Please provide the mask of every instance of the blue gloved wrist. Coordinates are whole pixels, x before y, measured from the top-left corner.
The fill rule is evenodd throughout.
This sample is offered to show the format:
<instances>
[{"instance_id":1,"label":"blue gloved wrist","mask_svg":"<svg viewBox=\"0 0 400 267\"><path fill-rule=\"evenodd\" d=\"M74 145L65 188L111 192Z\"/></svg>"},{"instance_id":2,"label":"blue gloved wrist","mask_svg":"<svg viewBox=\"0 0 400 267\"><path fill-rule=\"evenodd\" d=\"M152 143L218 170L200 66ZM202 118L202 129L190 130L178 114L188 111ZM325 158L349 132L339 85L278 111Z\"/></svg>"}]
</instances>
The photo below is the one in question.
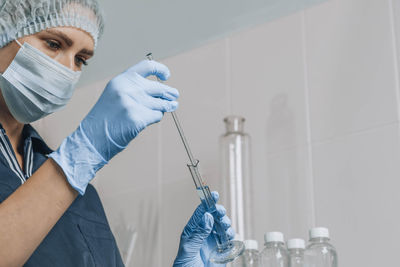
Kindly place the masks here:
<instances>
[{"instance_id":1,"label":"blue gloved wrist","mask_svg":"<svg viewBox=\"0 0 400 267\"><path fill-rule=\"evenodd\" d=\"M201 252L200 251L203 244L207 238L211 233L214 224L214 220L211 214L206 212L203 215L194 226L193 223L185 228L184 232L187 231L181 237L181 244L178 251L178 254L174 262L174 267L203 267L204 265L200 256ZM187 228L193 228L190 230Z\"/></svg>"},{"instance_id":2,"label":"blue gloved wrist","mask_svg":"<svg viewBox=\"0 0 400 267\"><path fill-rule=\"evenodd\" d=\"M231 220L226 215L226 211L224 207L220 205L216 204L216 217L214 218L211 214L207 212L204 205L200 204L195 211L184 229L181 236L178 254L174 262L174 267L184 267L188 266L199 267L215 267L226 266L222 264L223 265L211 263L209 259L211 251L215 248L216 244L214 235L211 233L215 222L214 219L216 218L221 224L229 238L232 239L234 235L234 231L231 227ZM211 192L215 202L217 202L219 198L218 192Z\"/></svg>"},{"instance_id":3,"label":"blue gloved wrist","mask_svg":"<svg viewBox=\"0 0 400 267\"><path fill-rule=\"evenodd\" d=\"M49 155L62 169L70 185L82 195L84 195L86 188L89 183L95 176L96 172L108 163L98 152L92 144L82 129L81 124L74 133L65 139L57 150Z\"/></svg>"},{"instance_id":4,"label":"blue gloved wrist","mask_svg":"<svg viewBox=\"0 0 400 267\"><path fill-rule=\"evenodd\" d=\"M92 146L104 160L108 162L110 160L117 154L126 148L126 145L121 145L116 142L113 137L110 133L113 129L120 129L120 127L116 127L112 125L108 121L101 118L96 117L89 114L80 124L80 128L89 141ZM126 122L127 125L130 122ZM127 139L130 140L130 138Z\"/></svg>"}]
</instances>

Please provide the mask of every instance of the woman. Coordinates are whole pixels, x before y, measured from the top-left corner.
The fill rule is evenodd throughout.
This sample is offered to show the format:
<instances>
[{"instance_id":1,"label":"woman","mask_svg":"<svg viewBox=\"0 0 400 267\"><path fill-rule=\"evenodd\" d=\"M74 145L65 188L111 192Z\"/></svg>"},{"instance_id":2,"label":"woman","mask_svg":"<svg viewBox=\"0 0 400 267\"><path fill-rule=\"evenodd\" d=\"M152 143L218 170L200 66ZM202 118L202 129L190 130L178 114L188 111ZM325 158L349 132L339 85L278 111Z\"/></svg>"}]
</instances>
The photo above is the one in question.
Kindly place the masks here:
<instances>
[{"instance_id":1,"label":"woman","mask_svg":"<svg viewBox=\"0 0 400 267\"><path fill-rule=\"evenodd\" d=\"M120 152L146 127L161 120L164 113L174 111L177 107L178 90L145 78L151 74L166 81L170 75L167 66L151 61L144 61L132 67L109 82L99 100L73 133L65 139L56 151L52 151L29 124L65 106L71 97L82 68L93 55L99 38L103 30L103 19L96 0L0 0L0 188L0 266L75 266L123 266L119 252L105 216L103 208L95 189L89 183L99 169ZM213 217L199 205L183 232L174 266L209 266L208 259L209 252L214 246L210 233L213 226ZM218 205L218 211L228 234L232 237L233 233L223 207ZM214 198L218 201L218 195L214 193Z\"/></svg>"}]
</instances>

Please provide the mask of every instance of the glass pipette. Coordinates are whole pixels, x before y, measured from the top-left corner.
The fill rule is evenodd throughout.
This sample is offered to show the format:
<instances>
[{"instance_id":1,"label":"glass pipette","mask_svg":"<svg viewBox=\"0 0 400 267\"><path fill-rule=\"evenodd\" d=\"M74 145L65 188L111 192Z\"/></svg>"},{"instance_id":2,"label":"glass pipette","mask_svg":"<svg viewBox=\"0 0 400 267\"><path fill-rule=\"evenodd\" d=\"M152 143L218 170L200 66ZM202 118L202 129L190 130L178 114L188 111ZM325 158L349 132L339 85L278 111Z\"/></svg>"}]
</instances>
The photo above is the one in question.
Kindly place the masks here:
<instances>
[{"instance_id":1,"label":"glass pipette","mask_svg":"<svg viewBox=\"0 0 400 267\"><path fill-rule=\"evenodd\" d=\"M216 208L216 204L211 194L211 192L207 184L203 180L198 169L199 161L195 159L191 151L176 112L171 112L172 116L190 161L187 165L189 169L195 185L198 194L207 211L213 215L214 219L214 227L212 232L216 241L216 248L211 252L210 261L215 263L222 264L232 261L236 258L241 255L244 250L244 246L243 242L235 240L229 240L224 228L221 224ZM147 60L153 60L152 53L146 55Z\"/></svg>"}]
</instances>

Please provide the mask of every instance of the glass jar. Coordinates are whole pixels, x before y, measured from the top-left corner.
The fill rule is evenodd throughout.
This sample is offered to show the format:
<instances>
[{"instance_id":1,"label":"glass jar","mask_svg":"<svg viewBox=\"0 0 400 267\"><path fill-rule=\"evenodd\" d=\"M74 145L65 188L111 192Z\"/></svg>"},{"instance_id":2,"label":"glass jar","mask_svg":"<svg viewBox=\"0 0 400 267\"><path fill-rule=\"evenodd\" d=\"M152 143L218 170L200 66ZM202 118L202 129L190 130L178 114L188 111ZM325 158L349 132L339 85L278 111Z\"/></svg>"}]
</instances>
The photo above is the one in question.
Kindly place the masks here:
<instances>
[{"instance_id":1,"label":"glass jar","mask_svg":"<svg viewBox=\"0 0 400 267\"><path fill-rule=\"evenodd\" d=\"M221 161L221 202L227 210L228 215L232 221L232 226L240 237L244 239L254 239L253 234L253 229L252 216L253 210L252 183L250 167L251 160L250 155L251 151L250 136L244 132L244 126L245 118L238 116L229 116L224 119L226 129L226 133L220 137Z\"/></svg>"}]
</instances>

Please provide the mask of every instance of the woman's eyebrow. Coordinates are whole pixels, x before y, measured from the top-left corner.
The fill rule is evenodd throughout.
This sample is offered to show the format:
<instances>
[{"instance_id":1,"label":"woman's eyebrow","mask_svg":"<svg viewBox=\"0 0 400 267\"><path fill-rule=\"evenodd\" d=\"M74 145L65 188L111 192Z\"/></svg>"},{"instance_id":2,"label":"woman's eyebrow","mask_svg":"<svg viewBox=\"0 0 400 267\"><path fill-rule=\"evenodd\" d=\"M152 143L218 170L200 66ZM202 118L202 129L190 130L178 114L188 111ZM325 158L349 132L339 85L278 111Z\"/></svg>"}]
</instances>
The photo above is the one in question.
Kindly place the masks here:
<instances>
[{"instance_id":1,"label":"woman's eyebrow","mask_svg":"<svg viewBox=\"0 0 400 267\"><path fill-rule=\"evenodd\" d=\"M45 31L51 34L55 35L62 39L63 39L64 42L70 47L74 44L73 40L70 39L67 35L60 31L58 31L54 29L48 29Z\"/></svg>"},{"instance_id":2,"label":"woman's eyebrow","mask_svg":"<svg viewBox=\"0 0 400 267\"><path fill-rule=\"evenodd\" d=\"M67 35L60 31L53 29L48 29L45 31L51 34L55 35L62 39L69 47L73 46L74 42L74 41L67 36ZM91 57L94 55L94 51L87 49L83 49L79 52L81 53Z\"/></svg>"},{"instance_id":3,"label":"woman's eyebrow","mask_svg":"<svg viewBox=\"0 0 400 267\"><path fill-rule=\"evenodd\" d=\"M79 52L82 54L92 57L94 55L94 51L86 49L83 49Z\"/></svg>"}]
</instances>

